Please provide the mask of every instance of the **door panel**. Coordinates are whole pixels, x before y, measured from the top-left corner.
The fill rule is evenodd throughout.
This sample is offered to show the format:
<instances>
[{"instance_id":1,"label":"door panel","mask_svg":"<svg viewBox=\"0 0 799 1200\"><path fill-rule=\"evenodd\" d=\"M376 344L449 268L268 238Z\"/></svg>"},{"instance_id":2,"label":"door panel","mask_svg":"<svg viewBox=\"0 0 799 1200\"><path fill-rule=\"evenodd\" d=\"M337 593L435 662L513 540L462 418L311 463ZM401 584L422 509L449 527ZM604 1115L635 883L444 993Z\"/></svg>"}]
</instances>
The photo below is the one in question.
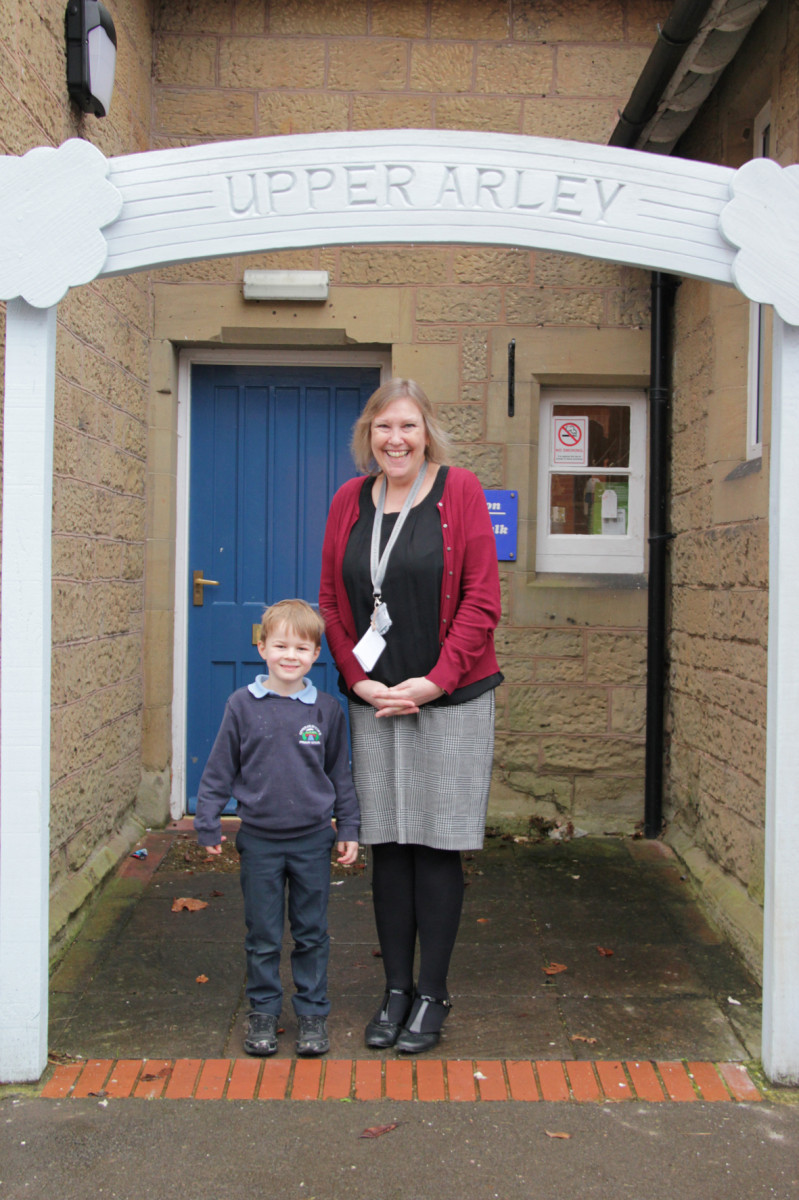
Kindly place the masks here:
<instances>
[{"instance_id":1,"label":"door panel","mask_svg":"<svg viewBox=\"0 0 799 1200\"><path fill-rule=\"evenodd\" d=\"M189 621L186 771L188 810L193 812L198 783L230 692L252 681L264 666L252 641L252 626L259 624L264 606L287 597L301 597L316 605L326 513L335 489L356 473L348 450L352 427L370 393L380 384L378 368L299 368L194 364L192 369L189 546ZM310 674L317 686L337 696L337 673L326 643ZM207 580L201 607L192 603L192 575L199 569Z\"/></svg>"}]
</instances>

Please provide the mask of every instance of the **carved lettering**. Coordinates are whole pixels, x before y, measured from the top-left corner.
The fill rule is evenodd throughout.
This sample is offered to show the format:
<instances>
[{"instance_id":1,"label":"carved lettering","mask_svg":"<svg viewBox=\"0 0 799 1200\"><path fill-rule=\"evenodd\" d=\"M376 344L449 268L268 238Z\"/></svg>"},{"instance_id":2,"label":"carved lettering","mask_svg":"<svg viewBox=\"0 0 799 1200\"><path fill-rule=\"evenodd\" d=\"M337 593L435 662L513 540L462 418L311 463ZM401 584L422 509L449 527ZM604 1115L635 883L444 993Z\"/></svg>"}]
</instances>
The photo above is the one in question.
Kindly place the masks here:
<instances>
[{"instance_id":1,"label":"carved lettering","mask_svg":"<svg viewBox=\"0 0 799 1200\"><path fill-rule=\"evenodd\" d=\"M553 200L552 211L560 214L578 216L582 216L584 205L580 204L573 207L569 206L570 202L577 200L579 190L584 188L588 180L584 177L559 175L556 177L555 194Z\"/></svg>"},{"instance_id":2,"label":"carved lettering","mask_svg":"<svg viewBox=\"0 0 799 1200\"><path fill-rule=\"evenodd\" d=\"M358 175L364 173L372 177L376 172L377 168L373 165L345 167L347 182L347 203L353 206L372 205L378 204L376 194L361 196L355 194L359 192L366 192L368 188L373 188L376 181L372 178L359 179Z\"/></svg>"},{"instance_id":3,"label":"carved lettering","mask_svg":"<svg viewBox=\"0 0 799 1200\"><path fill-rule=\"evenodd\" d=\"M306 177L308 192L308 202L310 208L316 209L316 205L315 198L317 193L329 190L332 186L335 180L335 172L329 168L323 167L306 169ZM317 176L322 177L323 181L319 182L315 181Z\"/></svg>"},{"instance_id":4,"label":"carved lettering","mask_svg":"<svg viewBox=\"0 0 799 1200\"><path fill-rule=\"evenodd\" d=\"M439 193L435 202L436 207L440 206L447 195L454 195L458 207L465 207L458 171L458 167L449 166L444 168L444 176Z\"/></svg>"},{"instance_id":5,"label":"carved lettering","mask_svg":"<svg viewBox=\"0 0 799 1200\"><path fill-rule=\"evenodd\" d=\"M245 215L256 208L257 196L255 178L255 173L235 176L231 174L226 176L230 212L235 215ZM237 179L240 185L235 184Z\"/></svg>"},{"instance_id":6,"label":"carved lettering","mask_svg":"<svg viewBox=\"0 0 799 1200\"><path fill-rule=\"evenodd\" d=\"M406 206L412 208L414 204L406 189L416 179L416 171L408 164L388 164L386 168L386 204L392 206L392 192L397 191L401 196ZM394 172L405 172L405 178L395 179Z\"/></svg>"},{"instance_id":7,"label":"carved lettering","mask_svg":"<svg viewBox=\"0 0 799 1200\"><path fill-rule=\"evenodd\" d=\"M491 195L494 206L499 209L503 207L497 196L497 192L505 180L505 172L499 169L491 168L478 168L478 176L476 196L476 205L480 208L482 192L486 191Z\"/></svg>"},{"instance_id":8,"label":"carved lettering","mask_svg":"<svg viewBox=\"0 0 799 1200\"><path fill-rule=\"evenodd\" d=\"M513 204L513 208L524 210L536 210L542 207L544 201L538 201L534 203L523 203L521 199L524 181L530 173L521 169L516 169L516 185L515 196Z\"/></svg>"},{"instance_id":9,"label":"carved lettering","mask_svg":"<svg viewBox=\"0 0 799 1200\"><path fill-rule=\"evenodd\" d=\"M266 211L272 213L277 212L276 197L291 192L296 183L296 176L294 172L289 170L276 170L263 173L265 174L268 202ZM285 186L278 186L278 181L285 181Z\"/></svg>"},{"instance_id":10,"label":"carved lettering","mask_svg":"<svg viewBox=\"0 0 799 1200\"><path fill-rule=\"evenodd\" d=\"M620 180L567 174L536 168L504 168L466 164L453 165L429 163L372 163L355 164L241 171L224 176L228 212L232 217L247 219L271 217L278 214L341 213L366 207L423 211L480 209L487 212L534 213L539 217L579 219L593 225L606 221L609 213L628 184Z\"/></svg>"},{"instance_id":11,"label":"carved lettering","mask_svg":"<svg viewBox=\"0 0 799 1200\"><path fill-rule=\"evenodd\" d=\"M615 182L615 188L610 197L606 201L603 190L603 181L599 179L594 180L596 185L599 198L600 208L600 213L599 220L603 220L610 206L615 200L626 185L621 182Z\"/></svg>"}]
</instances>

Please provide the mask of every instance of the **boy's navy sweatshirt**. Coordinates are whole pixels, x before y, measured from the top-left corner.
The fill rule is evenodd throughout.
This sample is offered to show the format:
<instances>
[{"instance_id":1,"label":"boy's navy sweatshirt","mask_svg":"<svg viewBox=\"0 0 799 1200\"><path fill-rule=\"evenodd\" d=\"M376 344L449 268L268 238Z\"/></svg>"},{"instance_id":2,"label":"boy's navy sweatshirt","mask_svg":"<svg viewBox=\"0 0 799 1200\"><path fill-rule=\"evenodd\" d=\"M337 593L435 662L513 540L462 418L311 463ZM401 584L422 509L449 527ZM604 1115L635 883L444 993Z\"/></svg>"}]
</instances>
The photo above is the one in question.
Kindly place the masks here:
<instances>
[{"instance_id":1,"label":"boy's navy sweatshirt","mask_svg":"<svg viewBox=\"0 0 799 1200\"><path fill-rule=\"evenodd\" d=\"M221 838L220 814L233 795L243 827L259 837L291 838L330 827L331 816L336 818L338 841L358 841L360 816L350 769L346 724L339 703L327 693L317 692L310 704L262 690L257 684L236 690L229 698L219 731L200 782L194 828L200 845L219 845Z\"/></svg>"}]
</instances>

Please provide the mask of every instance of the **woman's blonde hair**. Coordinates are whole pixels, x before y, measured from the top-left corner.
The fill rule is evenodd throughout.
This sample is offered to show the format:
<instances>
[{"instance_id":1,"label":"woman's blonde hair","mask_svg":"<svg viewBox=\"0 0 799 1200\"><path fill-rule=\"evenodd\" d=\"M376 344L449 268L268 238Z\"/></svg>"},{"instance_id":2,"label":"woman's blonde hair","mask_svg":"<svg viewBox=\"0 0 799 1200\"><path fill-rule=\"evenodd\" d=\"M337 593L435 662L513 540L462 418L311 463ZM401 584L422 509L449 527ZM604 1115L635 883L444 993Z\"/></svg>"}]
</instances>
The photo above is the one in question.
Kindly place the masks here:
<instances>
[{"instance_id":1,"label":"woman's blonde hair","mask_svg":"<svg viewBox=\"0 0 799 1200\"><path fill-rule=\"evenodd\" d=\"M402 398L410 399L419 409L424 422L427 438L425 456L427 460L439 464L448 464L450 438L434 415L433 407L425 392L413 379L392 378L380 386L370 397L353 429L351 451L356 467L364 473L375 473L375 464L371 447L371 426L376 417L393 401Z\"/></svg>"}]
</instances>

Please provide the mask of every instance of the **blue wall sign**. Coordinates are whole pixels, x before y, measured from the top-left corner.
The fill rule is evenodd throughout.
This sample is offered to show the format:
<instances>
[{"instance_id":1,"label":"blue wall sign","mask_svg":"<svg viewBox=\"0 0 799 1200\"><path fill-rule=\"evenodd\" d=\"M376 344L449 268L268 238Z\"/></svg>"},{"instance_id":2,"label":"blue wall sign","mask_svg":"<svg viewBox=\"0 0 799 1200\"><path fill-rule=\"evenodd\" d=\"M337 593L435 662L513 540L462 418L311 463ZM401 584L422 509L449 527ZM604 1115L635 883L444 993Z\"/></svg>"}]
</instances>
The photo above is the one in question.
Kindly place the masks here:
<instances>
[{"instance_id":1,"label":"blue wall sign","mask_svg":"<svg viewBox=\"0 0 799 1200\"><path fill-rule=\"evenodd\" d=\"M484 489L487 504L495 536L497 548L497 557L499 561L515 561L517 556L518 506L518 493L514 491Z\"/></svg>"}]
</instances>

